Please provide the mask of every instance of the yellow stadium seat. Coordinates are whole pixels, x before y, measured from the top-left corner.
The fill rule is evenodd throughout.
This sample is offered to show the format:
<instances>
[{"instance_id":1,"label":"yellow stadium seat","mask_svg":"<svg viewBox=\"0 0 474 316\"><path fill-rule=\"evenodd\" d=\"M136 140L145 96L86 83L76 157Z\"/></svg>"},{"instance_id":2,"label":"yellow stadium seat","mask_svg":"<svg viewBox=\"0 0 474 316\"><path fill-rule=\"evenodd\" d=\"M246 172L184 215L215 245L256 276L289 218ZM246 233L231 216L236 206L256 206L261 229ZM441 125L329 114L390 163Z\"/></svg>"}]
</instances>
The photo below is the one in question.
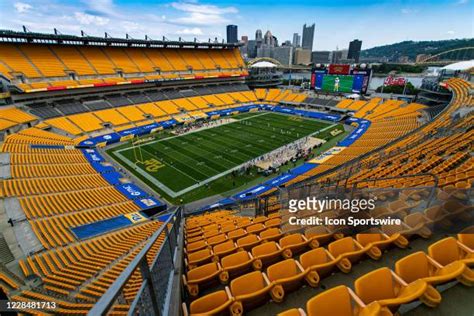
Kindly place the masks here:
<instances>
[{"instance_id":1,"label":"yellow stadium seat","mask_svg":"<svg viewBox=\"0 0 474 316\"><path fill-rule=\"evenodd\" d=\"M260 270L264 266L268 265L277 261L282 257L283 250L276 242L272 241L273 242L266 242L260 245L252 247L251 253L255 260L254 259L253 265L256 270Z\"/></svg>"},{"instance_id":2,"label":"yellow stadium seat","mask_svg":"<svg viewBox=\"0 0 474 316\"><path fill-rule=\"evenodd\" d=\"M248 234L247 231L242 228L240 228L227 232L227 238L230 239L235 240L244 237Z\"/></svg>"},{"instance_id":3,"label":"yellow stadium seat","mask_svg":"<svg viewBox=\"0 0 474 316\"><path fill-rule=\"evenodd\" d=\"M307 272L306 279L311 286L315 287L320 283L320 279L330 274L334 270L338 263L340 259L336 259L324 248L320 247L309 251L302 254L299 259L300 263L303 268Z\"/></svg>"},{"instance_id":4,"label":"yellow stadium seat","mask_svg":"<svg viewBox=\"0 0 474 316\"><path fill-rule=\"evenodd\" d=\"M304 235L297 233L295 233L284 237L279 240L279 244L280 246L283 250L283 254L286 258L290 258L295 254L299 253L304 250L309 246L310 242Z\"/></svg>"},{"instance_id":5,"label":"yellow stadium seat","mask_svg":"<svg viewBox=\"0 0 474 316\"><path fill-rule=\"evenodd\" d=\"M200 287L204 287L212 285L217 280L221 270L220 263L212 262L207 264L200 266L188 271L183 277L183 283L191 296L196 297L199 293Z\"/></svg>"},{"instance_id":6,"label":"yellow stadium seat","mask_svg":"<svg viewBox=\"0 0 474 316\"><path fill-rule=\"evenodd\" d=\"M183 313L185 316L190 315L217 315L222 313L229 308L233 301L231 295L227 289L214 292L199 298L191 302L189 312L188 311L185 303L183 303Z\"/></svg>"},{"instance_id":7,"label":"yellow stadium seat","mask_svg":"<svg viewBox=\"0 0 474 316\"><path fill-rule=\"evenodd\" d=\"M409 284L405 282L391 270L387 268L381 268L368 273L358 278L354 284L356 294L365 304L369 304L375 302L382 306L386 306L395 312L401 304L407 304L419 299L428 306L433 307L440 303L440 294L432 287L428 287L428 283L422 280L417 280Z\"/></svg>"},{"instance_id":8,"label":"yellow stadium seat","mask_svg":"<svg viewBox=\"0 0 474 316\"><path fill-rule=\"evenodd\" d=\"M253 234L249 234L245 236L238 239L237 239L236 243L239 248L243 250L249 250L260 243L261 241L257 235Z\"/></svg>"},{"instance_id":9,"label":"yellow stadium seat","mask_svg":"<svg viewBox=\"0 0 474 316\"><path fill-rule=\"evenodd\" d=\"M279 228L270 228L263 231L259 234L260 239L263 241L275 241L279 239L283 235L280 230Z\"/></svg>"},{"instance_id":10,"label":"yellow stadium seat","mask_svg":"<svg viewBox=\"0 0 474 316\"><path fill-rule=\"evenodd\" d=\"M319 247L319 245L323 245L330 241L333 237L333 235L329 232L327 228L323 226L313 226L315 227L307 228L305 231L305 236L309 241L310 239L310 245L312 249Z\"/></svg>"},{"instance_id":11,"label":"yellow stadium seat","mask_svg":"<svg viewBox=\"0 0 474 316\"><path fill-rule=\"evenodd\" d=\"M424 252L420 251L402 258L395 263L395 271L402 279L408 283L421 279L432 285L442 284L456 279L468 286L474 285L469 279L474 275L472 271L463 263L459 261L453 262L445 266L443 266L428 256Z\"/></svg>"},{"instance_id":12,"label":"yellow stadium seat","mask_svg":"<svg viewBox=\"0 0 474 316\"><path fill-rule=\"evenodd\" d=\"M220 279L222 283L226 283L229 279L234 277L248 272L252 270L253 266L252 267L253 259L250 254L246 251L238 251L238 252L225 256L221 260L222 271L220 275Z\"/></svg>"},{"instance_id":13,"label":"yellow stadium seat","mask_svg":"<svg viewBox=\"0 0 474 316\"><path fill-rule=\"evenodd\" d=\"M293 259L286 259L288 260L281 261L272 265L267 268L267 275L270 282L274 285L270 293L272 298L275 302L282 302L285 294L295 290L301 286L302 282L306 275L306 273L298 262Z\"/></svg>"},{"instance_id":14,"label":"yellow stadium seat","mask_svg":"<svg viewBox=\"0 0 474 316\"><path fill-rule=\"evenodd\" d=\"M210 262L213 256L213 254L211 250L207 248L204 248L204 249L190 253L187 258L187 263L188 269L192 269L200 265Z\"/></svg>"},{"instance_id":15,"label":"yellow stadium seat","mask_svg":"<svg viewBox=\"0 0 474 316\"><path fill-rule=\"evenodd\" d=\"M370 257L376 260L381 257L383 250L387 248L390 244L394 243L401 248L404 248L408 246L408 240L398 233L391 236L381 233L371 232L373 233L361 233L356 235L356 240L364 247L370 246L370 247L367 253Z\"/></svg>"},{"instance_id":16,"label":"yellow stadium seat","mask_svg":"<svg viewBox=\"0 0 474 316\"><path fill-rule=\"evenodd\" d=\"M474 252L470 249L458 241L453 237L448 237L432 244L428 248L428 252L431 257L442 265L445 266L452 263L457 261L462 262L469 266L474 266Z\"/></svg>"},{"instance_id":17,"label":"yellow stadium seat","mask_svg":"<svg viewBox=\"0 0 474 316\"><path fill-rule=\"evenodd\" d=\"M232 240L228 240L224 242L219 244L218 244L213 247L213 256L214 254L213 260L215 261L219 261L219 259L234 252L238 249Z\"/></svg>"},{"instance_id":18,"label":"yellow stadium seat","mask_svg":"<svg viewBox=\"0 0 474 316\"><path fill-rule=\"evenodd\" d=\"M347 273L352 269L352 263L358 262L361 258L368 250L370 248L364 248L355 240L351 237L346 237L332 242L328 245L328 249L332 256L334 256L338 261L338 266L342 272Z\"/></svg>"},{"instance_id":19,"label":"yellow stadium seat","mask_svg":"<svg viewBox=\"0 0 474 316\"><path fill-rule=\"evenodd\" d=\"M350 288L342 285L327 290L308 300L306 305L307 315L310 316L324 316L328 315L349 316L364 316L373 315L388 316L393 314L388 309L384 308L377 304L373 304L365 305Z\"/></svg>"},{"instance_id":20,"label":"yellow stadium seat","mask_svg":"<svg viewBox=\"0 0 474 316\"><path fill-rule=\"evenodd\" d=\"M255 271L239 277L231 281L230 288L231 293L235 300L235 301L231 306L231 313L236 316L241 315L246 311L264 303L269 299L269 293L272 287L266 275L259 271Z\"/></svg>"}]
</instances>

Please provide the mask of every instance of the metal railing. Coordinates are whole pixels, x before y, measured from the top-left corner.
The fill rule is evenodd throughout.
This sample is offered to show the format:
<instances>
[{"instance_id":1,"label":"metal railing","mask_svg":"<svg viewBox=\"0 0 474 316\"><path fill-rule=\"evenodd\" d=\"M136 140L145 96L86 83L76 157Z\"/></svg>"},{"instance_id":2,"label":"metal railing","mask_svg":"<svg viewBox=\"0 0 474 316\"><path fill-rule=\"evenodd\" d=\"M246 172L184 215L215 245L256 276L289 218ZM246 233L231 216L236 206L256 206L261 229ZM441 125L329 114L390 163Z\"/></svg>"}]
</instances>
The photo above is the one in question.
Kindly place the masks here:
<instances>
[{"instance_id":1,"label":"metal railing","mask_svg":"<svg viewBox=\"0 0 474 316\"><path fill-rule=\"evenodd\" d=\"M140 251L88 313L89 316L105 315L110 311L116 303L121 304L126 302L123 291L127 283L136 270L140 270L143 282L135 298L131 304L128 315L163 315L169 299L170 285L173 280L175 268L175 263L174 258L178 248L178 241L183 213L182 208L177 208L162 225L146 242L146 243ZM153 260L152 264L148 266L147 255L153 246L161 237L163 239L158 252Z\"/></svg>"}]
</instances>

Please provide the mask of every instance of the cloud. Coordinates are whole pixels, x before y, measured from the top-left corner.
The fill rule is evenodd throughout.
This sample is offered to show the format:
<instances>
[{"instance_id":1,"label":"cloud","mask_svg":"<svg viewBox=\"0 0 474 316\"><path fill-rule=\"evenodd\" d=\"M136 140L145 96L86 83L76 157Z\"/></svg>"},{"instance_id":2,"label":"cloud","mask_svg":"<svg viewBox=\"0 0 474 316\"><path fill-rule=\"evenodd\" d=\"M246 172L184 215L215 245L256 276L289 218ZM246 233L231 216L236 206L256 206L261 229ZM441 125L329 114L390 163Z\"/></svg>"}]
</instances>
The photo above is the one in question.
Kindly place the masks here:
<instances>
[{"instance_id":1,"label":"cloud","mask_svg":"<svg viewBox=\"0 0 474 316\"><path fill-rule=\"evenodd\" d=\"M32 6L30 4L19 2L15 2L17 3L14 3L15 10L19 13L25 13L31 9L32 9Z\"/></svg>"},{"instance_id":2,"label":"cloud","mask_svg":"<svg viewBox=\"0 0 474 316\"><path fill-rule=\"evenodd\" d=\"M103 26L109 23L110 19L108 18L102 17L80 12L75 12L74 15L77 21L81 24L86 25L90 25Z\"/></svg>"},{"instance_id":3,"label":"cloud","mask_svg":"<svg viewBox=\"0 0 474 316\"><path fill-rule=\"evenodd\" d=\"M455 33L455 31L451 30L450 30L445 33L448 35L454 35Z\"/></svg>"},{"instance_id":4,"label":"cloud","mask_svg":"<svg viewBox=\"0 0 474 316\"><path fill-rule=\"evenodd\" d=\"M462 5L470 3L469 2L469 0L460 0L455 4L460 5Z\"/></svg>"},{"instance_id":5,"label":"cloud","mask_svg":"<svg viewBox=\"0 0 474 316\"><path fill-rule=\"evenodd\" d=\"M193 27L195 28L185 28L176 32L176 34L181 35L195 35L195 36L199 35L203 35L203 31L199 28L197 27Z\"/></svg>"},{"instance_id":6,"label":"cloud","mask_svg":"<svg viewBox=\"0 0 474 316\"><path fill-rule=\"evenodd\" d=\"M193 13L198 13L214 15L218 15L228 13L236 13L239 11L234 7L218 7L214 5L209 5L193 3L185 2L174 2L170 4L174 8L178 10Z\"/></svg>"},{"instance_id":7,"label":"cloud","mask_svg":"<svg viewBox=\"0 0 474 316\"><path fill-rule=\"evenodd\" d=\"M191 25L216 25L228 23L229 19L224 16L230 14L235 14L239 11L234 7L220 7L213 5L203 4L199 4L196 2L171 2L171 7L179 11L185 12L187 14L185 16L176 18L173 22L178 24Z\"/></svg>"},{"instance_id":8,"label":"cloud","mask_svg":"<svg viewBox=\"0 0 474 316\"><path fill-rule=\"evenodd\" d=\"M118 14L116 11L115 6L113 2L113 0L83 0L83 3L89 8L91 12L95 13L95 15L106 15L117 16Z\"/></svg>"},{"instance_id":9,"label":"cloud","mask_svg":"<svg viewBox=\"0 0 474 316\"><path fill-rule=\"evenodd\" d=\"M409 15L418 13L419 11L415 9L406 8L402 8L404 9L401 9L401 13L405 15Z\"/></svg>"}]
</instances>

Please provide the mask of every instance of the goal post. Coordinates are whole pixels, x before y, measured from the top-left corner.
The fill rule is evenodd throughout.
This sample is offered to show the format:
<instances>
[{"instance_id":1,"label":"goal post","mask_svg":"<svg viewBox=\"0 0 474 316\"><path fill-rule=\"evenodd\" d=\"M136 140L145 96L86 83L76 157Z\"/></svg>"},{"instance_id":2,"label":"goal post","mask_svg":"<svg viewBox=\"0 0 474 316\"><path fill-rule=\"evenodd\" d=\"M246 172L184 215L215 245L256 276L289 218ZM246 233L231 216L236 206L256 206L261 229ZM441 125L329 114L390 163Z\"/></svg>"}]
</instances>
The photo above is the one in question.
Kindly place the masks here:
<instances>
[{"instance_id":1,"label":"goal post","mask_svg":"<svg viewBox=\"0 0 474 316\"><path fill-rule=\"evenodd\" d=\"M143 153L141 147L138 142L139 138L138 136L134 136L134 138L132 138L132 147L134 156L135 164L139 163L144 164Z\"/></svg>"}]
</instances>

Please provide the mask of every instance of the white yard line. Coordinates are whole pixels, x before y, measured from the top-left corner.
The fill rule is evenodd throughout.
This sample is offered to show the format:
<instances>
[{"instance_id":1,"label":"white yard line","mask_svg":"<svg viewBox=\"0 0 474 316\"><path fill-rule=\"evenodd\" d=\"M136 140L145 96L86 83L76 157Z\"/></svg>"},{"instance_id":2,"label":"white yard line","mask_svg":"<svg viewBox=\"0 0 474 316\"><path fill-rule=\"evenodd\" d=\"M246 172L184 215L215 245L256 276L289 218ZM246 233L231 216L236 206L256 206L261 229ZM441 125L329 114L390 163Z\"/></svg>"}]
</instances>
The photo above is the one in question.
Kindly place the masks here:
<instances>
[{"instance_id":1,"label":"white yard line","mask_svg":"<svg viewBox=\"0 0 474 316\"><path fill-rule=\"evenodd\" d=\"M120 152L131 149L129 147L115 152L118 157L129 166L159 188L165 192L170 196L174 198L191 191L228 174L243 167L248 161L223 172L210 177L202 181L197 180L173 166L169 164L165 164L176 170L180 173L197 182L199 182L179 191L174 191L158 180L124 156ZM203 130L241 121L250 119L271 113L280 114L283 116L289 116L285 114L274 112L266 112L256 115L236 121L226 123L216 126L205 127L205 128L195 130L185 134L173 136L148 143L141 144L138 146L147 145L174 138L179 137ZM260 157L289 145L293 144L306 137L313 136L332 128L338 125L340 123L335 123L320 130L318 130L311 134L302 137L290 143L288 143L269 152L264 153L260 156L252 158L251 160L257 159ZM155 156L145 149L143 150L152 156ZM321 122L320 120L308 118L302 118L304 119L315 120Z\"/></svg>"}]
</instances>

